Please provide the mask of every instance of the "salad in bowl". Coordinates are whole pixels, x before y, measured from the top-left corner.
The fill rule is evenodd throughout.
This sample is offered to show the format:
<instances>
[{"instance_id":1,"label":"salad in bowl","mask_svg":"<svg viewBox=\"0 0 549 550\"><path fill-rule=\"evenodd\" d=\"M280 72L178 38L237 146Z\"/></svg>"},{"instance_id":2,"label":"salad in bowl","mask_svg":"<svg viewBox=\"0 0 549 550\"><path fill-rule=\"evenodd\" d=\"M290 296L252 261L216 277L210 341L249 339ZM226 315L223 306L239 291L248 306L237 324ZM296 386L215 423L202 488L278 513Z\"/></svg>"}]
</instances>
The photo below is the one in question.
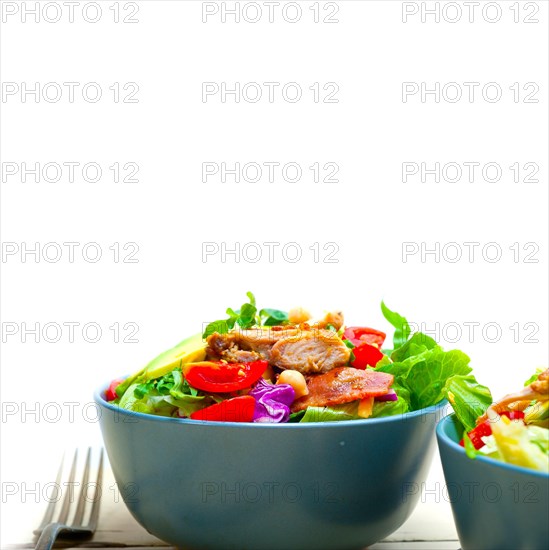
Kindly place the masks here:
<instances>
[{"instance_id":1,"label":"salad in bowl","mask_svg":"<svg viewBox=\"0 0 549 550\"><path fill-rule=\"evenodd\" d=\"M382 314L394 328L393 344L387 348L385 332L365 326L347 326L342 312L330 312L314 322L307 311L299 307L287 312L276 309L258 309L253 293L248 292L248 301L238 309L227 308L227 318L209 323L202 334L191 336L158 356L137 372L127 378L113 380L105 394L107 402L126 410L153 415L203 421L259 423L303 423L366 419L399 415L433 406L447 398L450 388L477 387L467 355L459 350L446 351L431 338L423 333L412 333L407 320L381 303Z\"/></svg>"},{"instance_id":2,"label":"salad in bowl","mask_svg":"<svg viewBox=\"0 0 549 550\"><path fill-rule=\"evenodd\" d=\"M509 394L494 403L489 400L486 412L477 418L474 427L470 427L468 418L463 418L461 406L455 406L456 415L463 425L468 429L460 443L470 458L484 456L517 466L534 469L549 474L549 369L539 370L525 382L525 387L520 391ZM450 392L449 399L451 404L455 405L455 396Z\"/></svg>"},{"instance_id":3,"label":"salad in bowl","mask_svg":"<svg viewBox=\"0 0 549 550\"><path fill-rule=\"evenodd\" d=\"M540 370L527 381L524 388L493 403L489 390L484 386L449 388L448 399L455 412L437 423L436 433L446 485L462 550L497 550L511 548L519 550L544 549L549 546L549 404L549 370Z\"/></svg>"},{"instance_id":4,"label":"salad in bowl","mask_svg":"<svg viewBox=\"0 0 549 550\"><path fill-rule=\"evenodd\" d=\"M429 336L412 332L405 318L382 305L383 315L394 328L392 343L388 343L384 332L359 323L347 324L341 312L331 312L316 321L300 308L288 311L258 308L252 293L239 309L227 308L225 318L206 325L202 333L189 338L159 356L131 376L102 385L94 396L100 410L100 424L113 473L129 510L145 529L176 547L222 549L303 550L364 548L386 537L404 523L419 502L420 492L403 499L403 487L420 487L425 481L434 448L434 430L450 391L479 386L471 373L468 356L459 350L446 351Z\"/></svg>"}]
</instances>

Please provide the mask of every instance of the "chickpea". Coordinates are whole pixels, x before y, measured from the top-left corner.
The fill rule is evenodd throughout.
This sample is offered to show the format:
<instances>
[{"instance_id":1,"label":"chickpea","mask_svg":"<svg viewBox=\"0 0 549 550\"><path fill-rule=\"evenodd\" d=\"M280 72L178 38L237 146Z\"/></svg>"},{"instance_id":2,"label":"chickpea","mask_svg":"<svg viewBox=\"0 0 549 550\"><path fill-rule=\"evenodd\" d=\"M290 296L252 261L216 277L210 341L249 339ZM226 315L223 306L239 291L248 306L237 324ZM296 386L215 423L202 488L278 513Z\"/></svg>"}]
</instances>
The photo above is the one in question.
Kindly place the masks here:
<instances>
[{"instance_id":1,"label":"chickpea","mask_svg":"<svg viewBox=\"0 0 549 550\"><path fill-rule=\"evenodd\" d=\"M344 323L343 312L330 312L326 314L323 320L319 324L325 328L328 324L334 327L336 331L342 327Z\"/></svg>"},{"instance_id":2,"label":"chickpea","mask_svg":"<svg viewBox=\"0 0 549 550\"><path fill-rule=\"evenodd\" d=\"M295 392L295 397L296 399L303 396L308 395L309 391L307 387L307 384L303 374L298 371L294 370L284 370L279 376L277 380L277 384L287 384L291 385Z\"/></svg>"},{"instance_id":3,"label":"chickpea","mask_svg":"<svg viewBox=\"0 0 549 550\"><path fill-rule=\"evenodd\" d=\"M310 313L302 307L291 308L288 314L288 318L290 323L295 324L299 324L307 322L311 317Z\"/></svg>"}]
</instances>

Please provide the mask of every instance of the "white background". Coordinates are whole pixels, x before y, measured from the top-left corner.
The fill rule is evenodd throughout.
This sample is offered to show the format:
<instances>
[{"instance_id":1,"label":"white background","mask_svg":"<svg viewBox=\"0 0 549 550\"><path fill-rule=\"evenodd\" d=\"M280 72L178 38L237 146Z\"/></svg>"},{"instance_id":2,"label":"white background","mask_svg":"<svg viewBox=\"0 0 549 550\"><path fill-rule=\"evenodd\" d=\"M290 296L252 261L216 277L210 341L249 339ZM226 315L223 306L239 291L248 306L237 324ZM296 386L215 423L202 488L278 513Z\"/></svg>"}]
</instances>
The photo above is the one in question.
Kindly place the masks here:
<instances>
[{"instance_id":1,"label":"white background","mask_svg":"<svg viewBox=\"0 0 549 550\"><path fill-rule=\"evenodd\" d=\"M441 3L440 21L420 10L435 8L435 2L345 1L318 3L321 22L314 22L313 2L299 1L302 12L297 23L286 22L278 5L272 24L264 2L262 19L256 24L229 15L223 24L220 11L204 20L200 1L98 2L102 15L95 24L96 10L79 2L71 24L68 8L59 2L38 16L21 14L36 3L2 3L2 148L1 226L2 236L2 480L24 481L35 445L61 436L75 443L100 442L99 429L89 405L94 388L110 379L138 369L152 357L243 302L248 289L255 293L260 307L287 309L300 304L317 313L341 307L349 324L389 329L379 310L380 299L437 337L445 348L460 348L469 354L478 379L491 387L495 397L519 387L537 366L547 365L547 82L548 2L480 2L470 20L466 3ZM297 162L304 171L300 182L286 182L277 171L275 182L220 181L219 175L202 182L203 163ZM24 167L67 162L98 163L103 175L97 183L85 181L79 167L71 184L66 168L59 182L20 176ZM266 92L258 103L219 94L203 98L203 83L278 83L272 104ZM402 179L403 163L424 163L432 170L435 164L459 163L465 173L456 183L417 175ZM338 164L337 182L313 182L310 167L314 162ZM112 165L137 164L136 183L113 182ZM304 95L296 104L285 101L280 90L289 82L298 83ZM94 104L82 97L82 88L91 81L101 87L102 98ZM81 328L87 323L98 324L103 332L97 343L87 342ZM481 167L491 162L502 168L500 181L486 182ZM240 249L240 255L204 255L204 245ZM323 103L325 82L337 84L336 103ZM38 84L40 93L49 82L50 100L21 92ZM537 164L536 182L526 181L525 163ZM82 255L86 243L99 243L103 257L93 264L94 244ZM490 99L499 86L502 98L487 102L481 91L488 82ZM439 82L440 96L421 97L422 86L432 89ZM464 162L480 163L470 183ZM303 257L291 263L296 247L283 249L287 243L297 243ZM131 332L124 325L139 329L132 344L121 342ZM403 82L420 91L403 99ZM321 99L316 104L310 85L320 83ZM47 261L41 254L46 246L51 258L61 249L59 261ZM132 103L122 102L135 85L139 86ZM65 82L77 82L72 103ZM71 263L66 242L78 243ZM271 263L266 242L278 243ZM517 163L521 166L518 183L509 167ZM465 82L478 82L471 100ZM337 7L336 23L322 22ZM464 243L477 243L472 260ZM257 242L264 253L254 264L255 248ZM72 341L66 323L77 323ZM119 243L120 255L116 263L112 244ZM116 103L112 84L119 83L120 94ZM120 325L119 342L115 343L114 323ZM22 254L38 245L40 255ZM60 100L52 101L56 88L63 90ZM453 102L457 88L464 93L460 101ZM319 242L319 258L309 248ZM122 261L134 250L133 264ZM421 255L438 246L440 254ZM38 324L38 335L24 332Z\"/></svg>"}]
</instances>

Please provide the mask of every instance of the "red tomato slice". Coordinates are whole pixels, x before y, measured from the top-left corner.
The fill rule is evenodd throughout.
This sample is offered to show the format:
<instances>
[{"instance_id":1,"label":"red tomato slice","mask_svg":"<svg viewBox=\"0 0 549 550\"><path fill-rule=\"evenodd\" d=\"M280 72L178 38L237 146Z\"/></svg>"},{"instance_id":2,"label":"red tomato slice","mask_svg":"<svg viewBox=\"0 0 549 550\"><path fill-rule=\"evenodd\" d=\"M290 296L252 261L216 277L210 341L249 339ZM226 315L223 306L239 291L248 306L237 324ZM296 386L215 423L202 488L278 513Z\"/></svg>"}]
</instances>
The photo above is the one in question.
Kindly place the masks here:
<instances>
[{"instance_id":1,"label":"red tomato slice","mask_svg":"<svg viewBox=\"0 0 549 550\"><path fill-rule=\"evenodd\" d=\"M355 358L350 364L354 367L360 369L364 369L368 366L375 367L377 363L383 356L383 354L378 347L375 346L368 343L363 343L352 349Z\"/></svg>"},{"instance_id":2,"label":"red tomato slice","mask_svg":"<svg viewBox=\"0 0 549 550\"><path fill-rule=\"evenodd\" d=\"M482 441L482 437L489 436L492 432L490 424L488 420L476 426L473 430L471 430L468 434L475 449L479 449L484 446L484 442ZM460 442L460 445L464 446L463 438Z\"/></svg>"},{"instance_id":3,"label":"red tomato slice","mask_svg":"<svg viewBox=\"0 0 549 550\"><path fill-rule=\"evenodd\" d=\"M491 420L486 420L468 433L468 435L476 450L478 450L484 446L484 443L481 438L492 434L491 424ZM501 416L505 416L511 420L524 419L524 413L521 411L504 411L498 414ZM462 439L459 444L464 447L464 440Z\"/></svg>"},{"instance_id":4,"label":"red tomato slice","mask_svg":"<svg viewBox=\"0 0 549 550\"><path fill-rule=\"evenodd\" d=\"M110 383L109 387L106 391L106 392L105 396L107 401L112 401L118 398L118 397L115 390L117 386L121 384L124 380L125 379L115 379Z\"/></svg>"},{"instance_id":5,"label":"red tomato slice","mask_svg":"<svg viewBox=\"0 0 549 550\"><path fill-rule=\"evenodd\" d=\"M386 334L378 330L366 327L347 327L344 332L343 339L346 339L350 341L356 346L366 343L377 345L378 347L382 346L385 340Z\"/></svg>"},{"instance_id":6,"label":"red tomato slice","mask_svg":"<svg viewBox=\"0 0 549 550\"><path fill-rule=\"evenodd\" d=\"M208 361L204 362L192 363L184 367L184 374L186 379L191 386L197 389L213 393L224 393L231 392L247 388L259 380L267 368L269 362L262 360L246 363L226 363L221 361L213 362Z\"/></svg>"},{"instance_id":7,"label":"red tomato slice","mask_svg":"<svg viewBox=\"0 0 549 550\"><path fill-rule=\"evenodd\" d=\"M194 420L216 421L227 422L252 422L255 409L255 399L251 396L242 396L229 399L202 409L191 414L190 418Z\"/></svg>"}]
</instances>

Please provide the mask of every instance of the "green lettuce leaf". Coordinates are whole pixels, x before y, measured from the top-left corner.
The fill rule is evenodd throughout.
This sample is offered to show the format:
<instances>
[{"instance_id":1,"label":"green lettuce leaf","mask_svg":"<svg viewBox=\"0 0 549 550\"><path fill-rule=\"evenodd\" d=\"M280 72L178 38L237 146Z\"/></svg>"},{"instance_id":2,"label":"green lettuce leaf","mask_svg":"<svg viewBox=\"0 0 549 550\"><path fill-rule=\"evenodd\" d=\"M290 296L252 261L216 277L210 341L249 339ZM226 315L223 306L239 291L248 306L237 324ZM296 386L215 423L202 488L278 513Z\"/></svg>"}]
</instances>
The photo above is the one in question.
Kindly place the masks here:
<instances>
[{"instance_id":1,"label":"green lettuce leaf","mask_svg":"<svg viewBox=\"0 0 549 550\"><path fill-rule=\"evenodd\" d=\"M389 309L382 300L381 305L381 309L385 318L395 329L393 337L393 345L394 349L401 347L408 339L411 332L411 329L406 319L397 313Z\"/></svg>"},{"instance_id":2,"label":"green lettuce leaf","mask_svg":"<svg viewBox=\"0 0 549 550\"><path fill-rule=\"evenodd\" d=\"M128 410L164 416L174 416L179 409L180 414L186 416L215 402L216 398L200 394L196 389L191 387L183 377L180 369L176 369L161 377L146 381L137 380L127 388L120 400L119 406Z\"/></svg>"},{"instance_id":3,"label":"green lettuce leaf","mask_svg":"<svg viewBox=\"0 0 549 550\"><path fill-rule=\"evenodd\" d=\"M155 383L152 379L148 381L143 382L145 383L139 383L134 389L134 395L139 399L141 399L150 393L150 391L154 389Z\"/></svg>"},{"instance_id":4,"label":"green lettuce leaf","mask_svg":"<svg viewBox=\"0 0 549 550\"><path fill-rule=\"evenodd\" d=\"M144 374L146 368L142 368L141 370L137 372L125 379L122 383L117 386L115 391L118 398L122 397L130 386Z\"/></svg>"},{"instance_id":5,"label":"green lettuce leaf","mask_svg":"<svg viewBox=\"0 0 549 550\"><path fill-rule=\"evenodd\" d=\"M401 362L412 357L417 356L426 351L433 349L438 346L437 342L432 338L420 332L413 335L409 340L404 343L398 348L393 351L391 355L391 360L394 362Z\"/></svg>"},{"instance_id":6,"label":"green lettuce leaf","mask_svg":"<svg viewBox=\"0 0 549 550\"><path fill-rule=\"evenodd\" d=\"M377 418L382 417L393 416L403 414L409 411L409 407L408 402L405 398L399 397L397 401L393 401L381 402L375 401L374 404L372 413L371 418Z\"/></svg>"},{"instance_id":7,"label":"green lettuce leaf","mask_svg":"<svg viewBox=\"0 0 549 550\"><path fill-rule=\"evenodd\" d=\"M531 443L537 446L541 451L547 455L549 454L549 429L536 426L528 426L528 430L529 436Z\"/></svg>"},{"instance_id":8,"label":"green lettuce leaf","mask_svg":"<svg viewBox=\"0 0 549 550\"><path fill-rule=\"evenodd\" d=\"M133 405L141 398L135 395L135 391L140 384L137 381L136 383L130 384L120 399L119 404L120 407L129 410L133 410Z\"/></svg>"},{"instance_id":9,"label":"green lettuce leaf","mask_svg":"<svg viewBox=\"0 0 549 550\"><path fill-rule=\"evenodd\" d=\"M467 432L471 431L476 425L476 419L483 414L486 410L493 402L490 390L485 386L478 383L476 379L471 373L467 375L455 375L448 378L444 386L443 391L451 405L458 419L465 428Z\"/></svg>"},{"instance_id":10,"label":"green lettuce leaf","mask_svg":"<svg viewBox=\"0 0 549 550\"><path fill-rule=\"evenodd\" d=\"M160 393L163 393L163 389L164 385L168 388L168 392L174 399L183 399L189 396L198 396L198 390L192 387L188 384L187 380L183 378L181 371L175 370L164 378L168 378L166 383L162 384L162 380L158 382L157 388ZM170 386L170 374L174 383Z\"/></svg>"},{"instance_id":11,"label":"green lettuce leaf","mask_svg":"<svg viewBox=\"0 0 549 550\"><path fill-rule=\"evenodd\" d=\"M357 400L348 403L326 407L308 407L305 413L302 417L293 419L293 421L306 422L315 422L336 421L353 420L362 419L358 414L358 409L359 401ZM402 414L408 411L408 404L406 400L400 398L396 401L382 402L374 402L372 414L369 418L373 418L391 416Z\"/></svg>"},{"instance_id":12,"label":"green lettuce leaf","mask_svg":"<svg viewBox=\"0 0 549 550\"><path fill-rule=\"evenodd\" d=\"M306 413L306 410L302 410L294 413L291 413L288 420L289 423L296 423L300 422L300 421Z\"/></svg>"},{"instance_id":13,"label":"green lettuce leaf","mask_svg":"<svg viewBox=\"0 0 549 550\"><path fill-rule=\"evenodd\" d=\"M468 374L472 370L469 366L469 357L464 353L458 350L453 350L446 352L439 346L423 353L423 361L415 363L406 378L405 386L410 392L410 401L412 410L417 410L434 405L439 402L445 397L444 388L447 379L456 374Z\"/></svg>"},{"instance_id":14,"label":"green lettuce leaf","mask_svg":"<svg viewBox=\"0 0 549 550\"><path fill-rule=\"evenodd\" d=\"M303 416L299 421L303 423L310 422L317 422L340 421L357 419L358 417L348 412L343 406L333 407L315 407L309 406Z\"/></svg>"},{"instance_id":15,"label":"green lettuce leaf","mask_svg":"<svg viewBox=\"0 0 549 550\"><path fill-rule=\"evenodd\" d=\"M163 397L164 402L171 406L172 410L170 416L175 412L175 408L179 409L181 414L187 417L193 413L213 403L203 403L207 396L195 396L185 395L180 398L175 398L170 395Z\"/></svg>"},{"instance_id":16,"label":"green lettuce leaf","mask_svg":"<svg viewBox=\"0 0 549 550\"><path fill-rule=\"evenodd\" d=\"M466 354L458 350L453 350L446 352L431 338L421 333L416 333L406 342L392 353L391 358L393 362L378 366L376 370L392 374L394 378L393 386L400 398L406 400L411 411L417 410L435 405L445 397L444 387L449 377L456 375L467 375L471 370L469 363L470 359Z\"/></svg>"}]
</instances>

